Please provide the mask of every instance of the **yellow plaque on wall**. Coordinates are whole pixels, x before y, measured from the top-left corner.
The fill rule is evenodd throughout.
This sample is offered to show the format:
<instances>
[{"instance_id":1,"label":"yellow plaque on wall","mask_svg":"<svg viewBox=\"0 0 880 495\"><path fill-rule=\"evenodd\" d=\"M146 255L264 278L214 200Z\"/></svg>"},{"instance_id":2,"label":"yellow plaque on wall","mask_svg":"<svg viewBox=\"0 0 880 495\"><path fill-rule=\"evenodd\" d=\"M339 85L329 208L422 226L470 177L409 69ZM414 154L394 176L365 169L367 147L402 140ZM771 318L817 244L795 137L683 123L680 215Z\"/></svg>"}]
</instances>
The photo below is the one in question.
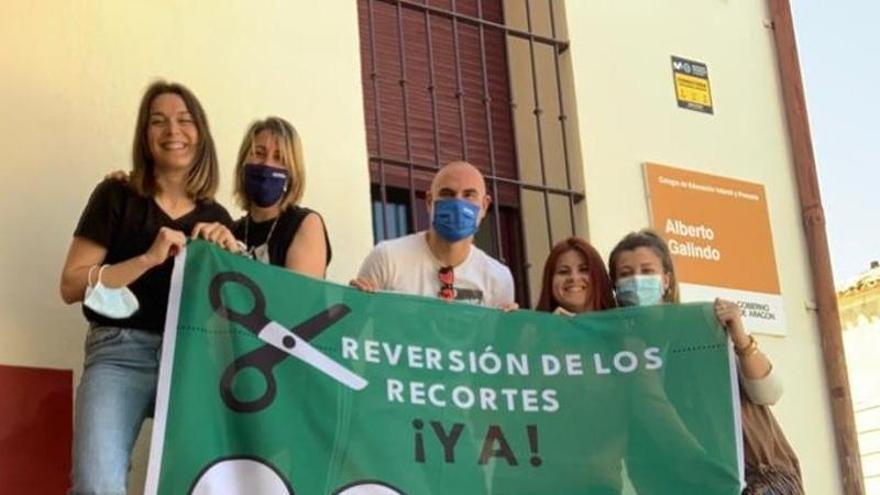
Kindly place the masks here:
<instances>
[{"instance_id":1,"label":"yellow plaque on wall","mask_svg":"<svg viewBox=\"0 0 880 495\"><path fill-rule=\"evenodd\" d=\"M679 107L706 113L713 114L713 107L707 66L703 63L678 57L672 56L672 67L676 96Z\"/></svg>"}]
</instances>

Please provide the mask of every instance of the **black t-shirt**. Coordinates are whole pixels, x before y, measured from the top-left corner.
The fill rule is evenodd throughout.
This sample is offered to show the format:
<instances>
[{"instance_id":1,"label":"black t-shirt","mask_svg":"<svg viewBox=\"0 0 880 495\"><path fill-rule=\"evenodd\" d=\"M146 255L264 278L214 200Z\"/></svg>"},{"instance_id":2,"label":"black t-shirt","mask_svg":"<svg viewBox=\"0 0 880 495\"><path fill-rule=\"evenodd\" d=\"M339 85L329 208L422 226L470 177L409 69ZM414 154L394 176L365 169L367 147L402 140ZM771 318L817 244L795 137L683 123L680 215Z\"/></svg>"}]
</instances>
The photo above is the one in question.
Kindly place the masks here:
<instances>
[{"instance_id":1,"label":"black t-shirt","mask_svg":"<svg viewBox=\"0 0 880 495\"><path fill-rule=\"evenodd\" d=\"M269 260L272 265L284 267L286 263L287 251L303 221L307 215L315 211L304 207L293 205L284 209L280 215L268 243L269 253ZM243 217L235 222L233 229L234 236L245 243L249 249L264 244L275 219L258 222ZM329 239L325 227L324 231L327 256L327 265L329 265L332 255Z\"/></svg>"},{"instance_id":2,"label":"black t-shirt","mask_svg":"<svg viewBox=\"0 0 880 495\"><path fill-rule=\"evenodd\" d=\"M103 264L112 264L124 261L145 253L153 243L161 227L166 227L178 230L189 236L197 222L219 222L228 226L233 223L226 209L216 202L197 202L193 210L177 219L172 219L157 205L152 197L142 197L122 181L105 180L95 188L76 228L74 236L90 239L108 250ZM173 263L173 259L168 259L165 263L149 270L127 287L138 297L139 309L131 317L124 319L111 319L98 314L83 305L83 312L87 320L96 324L138 329L161 334L164 328Z\"/></svg>"}]
</instances>

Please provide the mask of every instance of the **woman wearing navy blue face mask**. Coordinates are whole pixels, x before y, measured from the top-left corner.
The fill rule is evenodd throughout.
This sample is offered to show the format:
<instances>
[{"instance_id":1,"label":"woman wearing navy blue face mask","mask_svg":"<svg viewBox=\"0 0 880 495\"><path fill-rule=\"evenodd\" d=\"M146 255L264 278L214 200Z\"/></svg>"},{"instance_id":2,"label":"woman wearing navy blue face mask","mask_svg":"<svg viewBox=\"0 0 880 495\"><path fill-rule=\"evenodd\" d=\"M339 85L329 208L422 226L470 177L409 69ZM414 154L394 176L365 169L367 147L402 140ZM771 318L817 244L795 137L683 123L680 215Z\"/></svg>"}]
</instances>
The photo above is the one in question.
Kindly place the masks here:
<instances>
[{"instance_id":1,"label":"woman wearing navy blue face mask","mask_svg":"<svg viewBox=\"0 0 880 495\"><path fill-rule=\"evenodd\" d=\"M233 237L241 242L246 252L258 261L286 268L307 275L323 278L331 258L331 248L323 221L317 213L298 204L305 190L305 173L302 146L298 133L290 123L280 117L270 117L253 123L247 131L241 145L236 165L234 194L239 204L248 213L235 223L231 232L219 224L201 225L193 235L207 239L231 250L236 250L231 244Z\"/></svg>"},{"instance_id":2,"label":"woman wearing navy blue face mask","mask_svg":"<svg viewBox=\"0 0 880 495\"><path fill-rule=\"evenodd\" d=\"M745 331L739 306L734 302L716 299L714 308L717 317L733 342L740 378L745 460L746 488L744 494L772 493L801 494L803 490L798 460L767 406L775 404L782 395L782 387L767 356L761 352L755 339ZM640 306L680 302L678 286L671 254L665 241L655 232L646 229L626 235L611 252L608 265L619 306Z\"/></svg>"}]
</instances>

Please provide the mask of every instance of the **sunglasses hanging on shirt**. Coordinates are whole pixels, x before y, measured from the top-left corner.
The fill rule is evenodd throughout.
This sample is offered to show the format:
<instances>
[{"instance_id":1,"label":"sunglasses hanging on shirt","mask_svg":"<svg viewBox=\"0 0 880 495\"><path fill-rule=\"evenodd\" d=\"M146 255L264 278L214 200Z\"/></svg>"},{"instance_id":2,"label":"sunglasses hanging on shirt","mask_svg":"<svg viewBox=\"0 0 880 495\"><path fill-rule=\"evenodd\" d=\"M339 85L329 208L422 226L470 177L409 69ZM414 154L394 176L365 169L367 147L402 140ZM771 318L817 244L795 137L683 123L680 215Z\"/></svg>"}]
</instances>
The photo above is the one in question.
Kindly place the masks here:
<instances>
[{"instance_id":1,"label":"sunglasses hanging on shirt","mask_svg":"<svg viewBox=\"0 0 880 495\"><path fill-rule=\"evenodd\" d=\"M438 274L438 279L441 284L441 287L438 293L439 298L450 301L455 299L454 278L454 271L452 266L444 266L439 269Z\"/></svg>"}]
</instances>

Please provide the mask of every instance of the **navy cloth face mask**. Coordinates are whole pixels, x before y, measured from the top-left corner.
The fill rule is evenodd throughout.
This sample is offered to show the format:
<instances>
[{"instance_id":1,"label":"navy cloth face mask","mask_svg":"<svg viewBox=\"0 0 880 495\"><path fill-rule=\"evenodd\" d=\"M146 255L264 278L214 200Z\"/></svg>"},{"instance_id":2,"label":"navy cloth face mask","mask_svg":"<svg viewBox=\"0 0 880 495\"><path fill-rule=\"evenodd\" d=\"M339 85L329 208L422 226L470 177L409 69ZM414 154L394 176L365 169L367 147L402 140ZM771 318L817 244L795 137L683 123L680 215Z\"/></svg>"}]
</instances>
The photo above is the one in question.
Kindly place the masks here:
<instances>
[{"instance_id":1,"label":"navy cloth face mask","mask_svg":"<svg viewBox=\"0 0 880 495\"><path fill-rule=\"evenodd\" d=\"M461 199L444 199L433 202L433 217L432 224L435 231L442 237L450 242L456 242L466 238L476 233L478 229L480 207L468 201Z\"/></svg>"},{"instance_id":2,"label":"navy cloth face mask","mask_svg":"<svg viewBox=\"0 0 880 495\"><path fill-rule=\"evenodd\" d=\"M273 205L279 201L287 190L288 174L286 170L266 165L258 164L246 164L244 168L244 189L247 197L257 205L265 208Z\"/></svg>"}]
</instances>

